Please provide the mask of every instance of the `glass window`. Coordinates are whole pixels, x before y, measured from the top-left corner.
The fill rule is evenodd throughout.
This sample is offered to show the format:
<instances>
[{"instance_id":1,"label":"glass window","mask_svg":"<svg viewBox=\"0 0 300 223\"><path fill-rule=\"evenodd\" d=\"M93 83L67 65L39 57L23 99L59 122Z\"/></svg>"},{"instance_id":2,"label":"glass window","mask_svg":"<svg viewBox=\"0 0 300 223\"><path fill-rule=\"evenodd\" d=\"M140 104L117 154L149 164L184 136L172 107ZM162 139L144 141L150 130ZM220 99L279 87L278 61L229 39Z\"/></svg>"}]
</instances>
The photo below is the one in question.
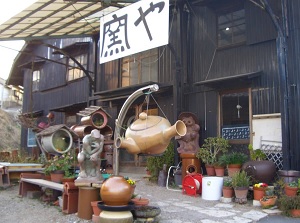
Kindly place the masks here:
<instances>
[{"instance_id":1,"label":"glass window","mask_svg":"<svg viewBox=\"0 0 300 223\"><path fill-rule=\"evenodd\" d=\"M222 47L239 43L245 42L246 40L246 32L245 15L245 11L246 10L243 9L236 11L227 14L223 14L218 17L218 47Z\"/></svg>"},{"instance_id":2,"label":"glass window","mask_svg":"<svg viewBox=\"0 0 300 223\"><path fill-rule=\"evenodd\" d=\"M128 57L123 58L122 63L121 81L121 85L122 87L153 81L155 82L158 81L158 70L157 49L152 49L147 51L146 51L132 55Z\"/></svg>"},{"instance_id":3,"label":"glass window","mask_svg":"<svg viewBox=\"0 0 300 223\"><path fill-rule=\"evenodd\" d=\"M69 58L68 63L69 67L68 65L67 80L67 81L71 81L76 79L81 78L84 76L84 73L73 60ZM87 54L83 54L79 55L74 57L86 70L87 68Z\"/></svg>"},{"instance_id":4,"label":"glass window","mask_svg":"<svg viewBox=\"0 0 300 223\"><path fill-rule=\"evenodd\" d=\"M35 70L34 72L33 70L32 83L32 91L37 91L39 90L40 74L40 70Z\"/></svg>"},{"instance_id":5,"label":"glass window","mask_svg":"<svg viewBox=\"0 0 300 223\"><path fill-rule=\"evenodd\" d=\"M221 128L222 137L231 140L246 140L250 138L249 113L249 95L247 90L243 91L230 92L221 94L221 124L222 130Z\"/></svg>"}]
</instances>

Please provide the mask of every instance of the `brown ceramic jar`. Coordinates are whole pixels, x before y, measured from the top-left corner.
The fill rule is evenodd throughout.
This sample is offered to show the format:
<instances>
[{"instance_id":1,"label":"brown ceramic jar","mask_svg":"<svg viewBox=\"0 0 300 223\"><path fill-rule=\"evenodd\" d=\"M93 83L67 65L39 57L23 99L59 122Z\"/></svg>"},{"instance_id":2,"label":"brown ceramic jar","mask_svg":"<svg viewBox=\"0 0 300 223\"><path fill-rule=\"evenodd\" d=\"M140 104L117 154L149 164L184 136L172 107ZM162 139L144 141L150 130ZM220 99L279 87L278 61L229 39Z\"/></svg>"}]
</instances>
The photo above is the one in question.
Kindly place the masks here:
<instances>
[{"instance_id":1,"label":"brown ceramic jar","mask_svg":"<svg viewBox=\"0 0 300 223\"><path fill-rule=\"evenodd\" d=\"M130 201L133 194L133 191L130 184L127 182L123 176L111 176L105 181L104 182L101 187L100 194L102 201L107 205L116 206L127 205L129 201Z\"/></svg>"}]
</instances>

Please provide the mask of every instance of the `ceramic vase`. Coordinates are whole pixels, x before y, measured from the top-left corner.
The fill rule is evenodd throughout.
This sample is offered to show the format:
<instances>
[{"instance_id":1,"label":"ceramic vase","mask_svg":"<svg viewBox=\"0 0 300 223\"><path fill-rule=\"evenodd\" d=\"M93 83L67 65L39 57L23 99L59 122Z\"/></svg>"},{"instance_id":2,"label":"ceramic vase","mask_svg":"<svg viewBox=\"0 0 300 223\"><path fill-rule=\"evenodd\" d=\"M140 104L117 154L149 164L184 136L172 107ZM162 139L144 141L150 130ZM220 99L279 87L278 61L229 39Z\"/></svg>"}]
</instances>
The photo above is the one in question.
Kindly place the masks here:
<instances>
[{"instance_id":1,"label":"ceramic vase","mask_svg":"<svg viewBox=\"0 0 300 223\"><path fill-rule=\"evenodd\" d=\"M128 203L131 199L133 194L133 190L131 185L127 182L123 176L111 176L102 184L100 192L100 196L104 204L114 206L127 205Z\"/></svg>"}]
</instances>

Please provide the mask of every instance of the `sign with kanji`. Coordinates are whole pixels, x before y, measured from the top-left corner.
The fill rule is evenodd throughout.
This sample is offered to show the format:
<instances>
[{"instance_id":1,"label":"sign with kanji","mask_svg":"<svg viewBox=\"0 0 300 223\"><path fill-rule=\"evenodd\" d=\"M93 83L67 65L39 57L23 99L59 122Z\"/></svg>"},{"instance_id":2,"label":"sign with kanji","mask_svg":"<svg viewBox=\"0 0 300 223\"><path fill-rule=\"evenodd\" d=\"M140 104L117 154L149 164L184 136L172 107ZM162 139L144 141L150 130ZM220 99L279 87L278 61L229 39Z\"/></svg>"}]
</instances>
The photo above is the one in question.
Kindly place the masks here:
<instances>
[{"instance_id":1,"label":"sign with kanji","mask_svg":"<svg viewBox=\"0 0 300 223\"><path fill-rule=\"evenodd\" d=\"M168 44L169 22L169 0L142 0L104 16L100 21L100 64L120 58L133 54L157 47Z\"/></svg>"}]
</instances>

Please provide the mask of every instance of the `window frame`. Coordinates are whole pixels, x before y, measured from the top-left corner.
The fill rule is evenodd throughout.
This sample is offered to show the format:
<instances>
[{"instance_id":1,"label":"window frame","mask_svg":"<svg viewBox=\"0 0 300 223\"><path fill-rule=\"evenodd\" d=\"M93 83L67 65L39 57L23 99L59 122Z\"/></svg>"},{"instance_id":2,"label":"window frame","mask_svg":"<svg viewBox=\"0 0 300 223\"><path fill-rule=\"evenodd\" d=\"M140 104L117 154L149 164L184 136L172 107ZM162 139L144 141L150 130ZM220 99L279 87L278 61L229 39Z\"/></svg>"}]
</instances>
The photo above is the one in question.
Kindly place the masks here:
<instances>
[{"instance_id":1,"label":"window frame","mask_svg":"<svg viewBox=\"0 0 300 223\"><path fill-rule=\"evenodd\" d=\"M149 50L141 52L138 53L127 57L122 58L120 65L120 87L125 87L148 82L152 81L153 82L158 82L158 48L154 48ZM152 69L155 69L155 73L150 73L154 70ZM136 72L132 76L132 71ZM130 65L135 64L134 68ZM147 77L146 80L142 78ZM144 60L150 60L148 61L144 62L146 61Z\"/></svg>"},{"instance_id":2,"label":"window frame","mask_svg":"<svg viewBox=\"0 0 300 223\"><path fill-rule=\"evenodd\" d=\"M226 48L235 46L245 44L247 40L246 31L246 20L245 9L244 7L240 7L238 8L232 8L232 9L220 12L217 15L217 43L218 49ZM221 30L224 30L228 33L230 34L230 39L230 43L225 44L227 43L220 44L220 41L225 39L226 38L220 39L221 34ZM233 23L242 19L233 19L233 15L238 13L241 11L243 12L242 23L236 24ZM236 36L240 36L238 35L233 35L233 34L238 32L234 31L237 27L243 27L243 31L241 35L242 36L241 40L236 39ZM229 16L230 18L227 23L224 23L220 24L220 21L221 17L227 17ZM229 30L225 30L225 29L229 28ZM229 36L229 35L224 34L226 35L224 36Z\"/></svg>"},{"instance_id":3,"label":"window frame","mask_svg":"<svg viewBox=\"0 0 300 223\"><path fill-rule=\"evenodd\" d=\"M78 66L71 58L66 58L68 59L67 63L66 80L67 82L71 82L82 78L85 77L84 71L79 67ZM86 53L82 53L75 56L74 57L86 70L88 66L88 54ZM71 72L73 73L70 73Z\"/></svg>"}]
</instances>

